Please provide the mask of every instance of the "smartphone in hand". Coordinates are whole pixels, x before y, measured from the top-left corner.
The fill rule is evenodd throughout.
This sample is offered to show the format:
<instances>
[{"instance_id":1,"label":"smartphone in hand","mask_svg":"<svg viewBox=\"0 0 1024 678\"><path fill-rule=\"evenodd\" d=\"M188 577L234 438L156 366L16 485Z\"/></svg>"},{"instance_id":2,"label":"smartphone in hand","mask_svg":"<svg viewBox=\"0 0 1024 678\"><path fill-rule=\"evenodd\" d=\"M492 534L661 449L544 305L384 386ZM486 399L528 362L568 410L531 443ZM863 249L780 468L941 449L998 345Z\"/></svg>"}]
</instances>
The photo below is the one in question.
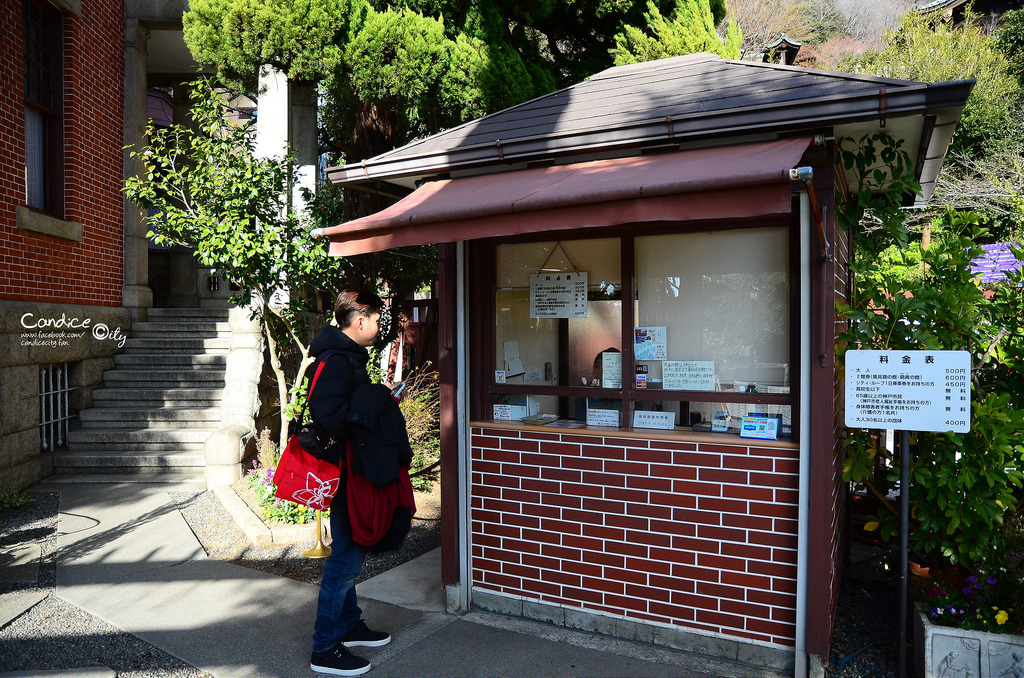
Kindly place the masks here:
<instances>
[{"instance_id":1,"label":"smartphone in hand","mask_svg":"<svg viewBox=\"0 0 1024 678\"><path fill-rule=\"evenodd\" d=\"M391 390L391 395L396 398L400 398L404 392L407 385L403 382L394 386Z\"/></svg>"}]
</instances>

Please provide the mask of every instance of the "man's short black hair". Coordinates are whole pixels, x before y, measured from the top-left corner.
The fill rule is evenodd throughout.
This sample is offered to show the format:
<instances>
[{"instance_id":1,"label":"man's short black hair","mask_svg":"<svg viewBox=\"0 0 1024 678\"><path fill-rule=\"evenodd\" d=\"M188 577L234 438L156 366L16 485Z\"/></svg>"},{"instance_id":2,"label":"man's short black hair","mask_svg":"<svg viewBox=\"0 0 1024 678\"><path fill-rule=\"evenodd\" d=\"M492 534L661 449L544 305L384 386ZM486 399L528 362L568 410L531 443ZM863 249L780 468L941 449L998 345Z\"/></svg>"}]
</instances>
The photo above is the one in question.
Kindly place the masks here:
<instances>
[{"instance_id":1,"label":"man's short black hair","mask_svg":"<svg viewBox=\"0 0 1024 678\"><path fill-rule=\"evenodd\" d=\"M348 327L356 316L361 315L369 317L375 313L382 313L384 304L380 297L371 292L363 290L346 290L339 293L335 305L334 316L339 325L343 329Z\"/></svg>"}]
</instances>

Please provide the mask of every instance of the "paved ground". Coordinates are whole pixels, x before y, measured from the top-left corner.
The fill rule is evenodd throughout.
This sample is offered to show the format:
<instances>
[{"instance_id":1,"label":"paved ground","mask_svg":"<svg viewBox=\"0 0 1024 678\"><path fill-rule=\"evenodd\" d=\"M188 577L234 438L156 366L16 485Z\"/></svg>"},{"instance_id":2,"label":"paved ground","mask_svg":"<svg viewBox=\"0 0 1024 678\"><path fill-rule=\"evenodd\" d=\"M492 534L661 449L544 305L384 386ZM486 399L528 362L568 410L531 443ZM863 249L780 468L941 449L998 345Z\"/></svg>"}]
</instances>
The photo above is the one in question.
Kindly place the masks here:
<instances>
[{"instance_id":1,"label":"paved ground","mask_svg":"<svg viewBox=\"0 0 1024 678\"><path fill-rule=\"evenodd\" d=\"M48 482L34 489L61 493L56 594L82 609L217 678L306 678L316 675L308 667L309 643L318 587L208 558L168 494L181 486L153 483L79 483ZM393 632L391 645L362 652L375 666L369 676L410 678L416 676L531 678L583 676L678 677L727 676L776 678L779 674L757 668L515 618L479 612L458 616L445 613L438 551L434 551L365 582L358 589L368 624ZM0 674L23 677L57 675L78 678L111 678L113 671L97 668L82 672ZM33 605L31 597L4 601L4 607Z\"/></svg>"}]
</instances>

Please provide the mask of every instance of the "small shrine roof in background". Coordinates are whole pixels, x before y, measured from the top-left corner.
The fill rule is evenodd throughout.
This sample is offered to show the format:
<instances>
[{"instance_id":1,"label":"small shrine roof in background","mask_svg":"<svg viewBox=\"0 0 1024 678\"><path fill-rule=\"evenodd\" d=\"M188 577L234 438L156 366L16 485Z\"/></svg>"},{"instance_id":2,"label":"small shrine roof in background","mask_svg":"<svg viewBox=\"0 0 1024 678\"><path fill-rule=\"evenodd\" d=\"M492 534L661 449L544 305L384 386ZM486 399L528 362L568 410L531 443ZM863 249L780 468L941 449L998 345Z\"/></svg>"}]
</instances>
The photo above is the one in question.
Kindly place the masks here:
<instances>
[{"instance_id":1,"label":"small shrine roof in background","mask_svg":"<svg viewBox=\"0 0 1024 678\"><path fill-rule=\"evenodd\" d=\"M792 40L783 32L777 40L765 47L762 56L762 61L766 63L779 63L785 65L792 65L795 61L803 42Z\"/></svg>"}]
</instances>

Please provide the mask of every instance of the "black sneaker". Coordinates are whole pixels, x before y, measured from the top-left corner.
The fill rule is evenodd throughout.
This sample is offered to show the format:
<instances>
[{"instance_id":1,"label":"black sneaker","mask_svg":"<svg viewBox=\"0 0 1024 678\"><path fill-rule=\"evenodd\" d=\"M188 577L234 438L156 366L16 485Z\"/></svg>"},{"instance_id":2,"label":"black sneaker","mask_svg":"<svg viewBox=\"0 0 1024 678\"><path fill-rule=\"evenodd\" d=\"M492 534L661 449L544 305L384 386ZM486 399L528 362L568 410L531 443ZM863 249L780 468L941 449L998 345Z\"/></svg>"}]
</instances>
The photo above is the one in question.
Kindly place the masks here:
<instances>
[{"instance_id":1,"label":"black sneaker","mask_svg":"<svg viewBox=\"0 0 1024 678\"><path fill-rule=\"evenodd\" d=\"M391 642L391 635L387 633L370 630L361 618L351 630L342 637L339 643L347 647L377 647L385 645Z\"/></svg>"},{"instance_id":2,"label":"black sneaker","mask_svg":"<svg viewBox=\"0 0 1024 678\"><path fill-rule=\"evenodd\" d=\"M356 676L368 672L371 667L371 663L365 659L352 654L343 644L339 643L333 649L323 652L313 652L311 656L310 667L314 672L343 676Z\"/></svg>"}]
</instances>

